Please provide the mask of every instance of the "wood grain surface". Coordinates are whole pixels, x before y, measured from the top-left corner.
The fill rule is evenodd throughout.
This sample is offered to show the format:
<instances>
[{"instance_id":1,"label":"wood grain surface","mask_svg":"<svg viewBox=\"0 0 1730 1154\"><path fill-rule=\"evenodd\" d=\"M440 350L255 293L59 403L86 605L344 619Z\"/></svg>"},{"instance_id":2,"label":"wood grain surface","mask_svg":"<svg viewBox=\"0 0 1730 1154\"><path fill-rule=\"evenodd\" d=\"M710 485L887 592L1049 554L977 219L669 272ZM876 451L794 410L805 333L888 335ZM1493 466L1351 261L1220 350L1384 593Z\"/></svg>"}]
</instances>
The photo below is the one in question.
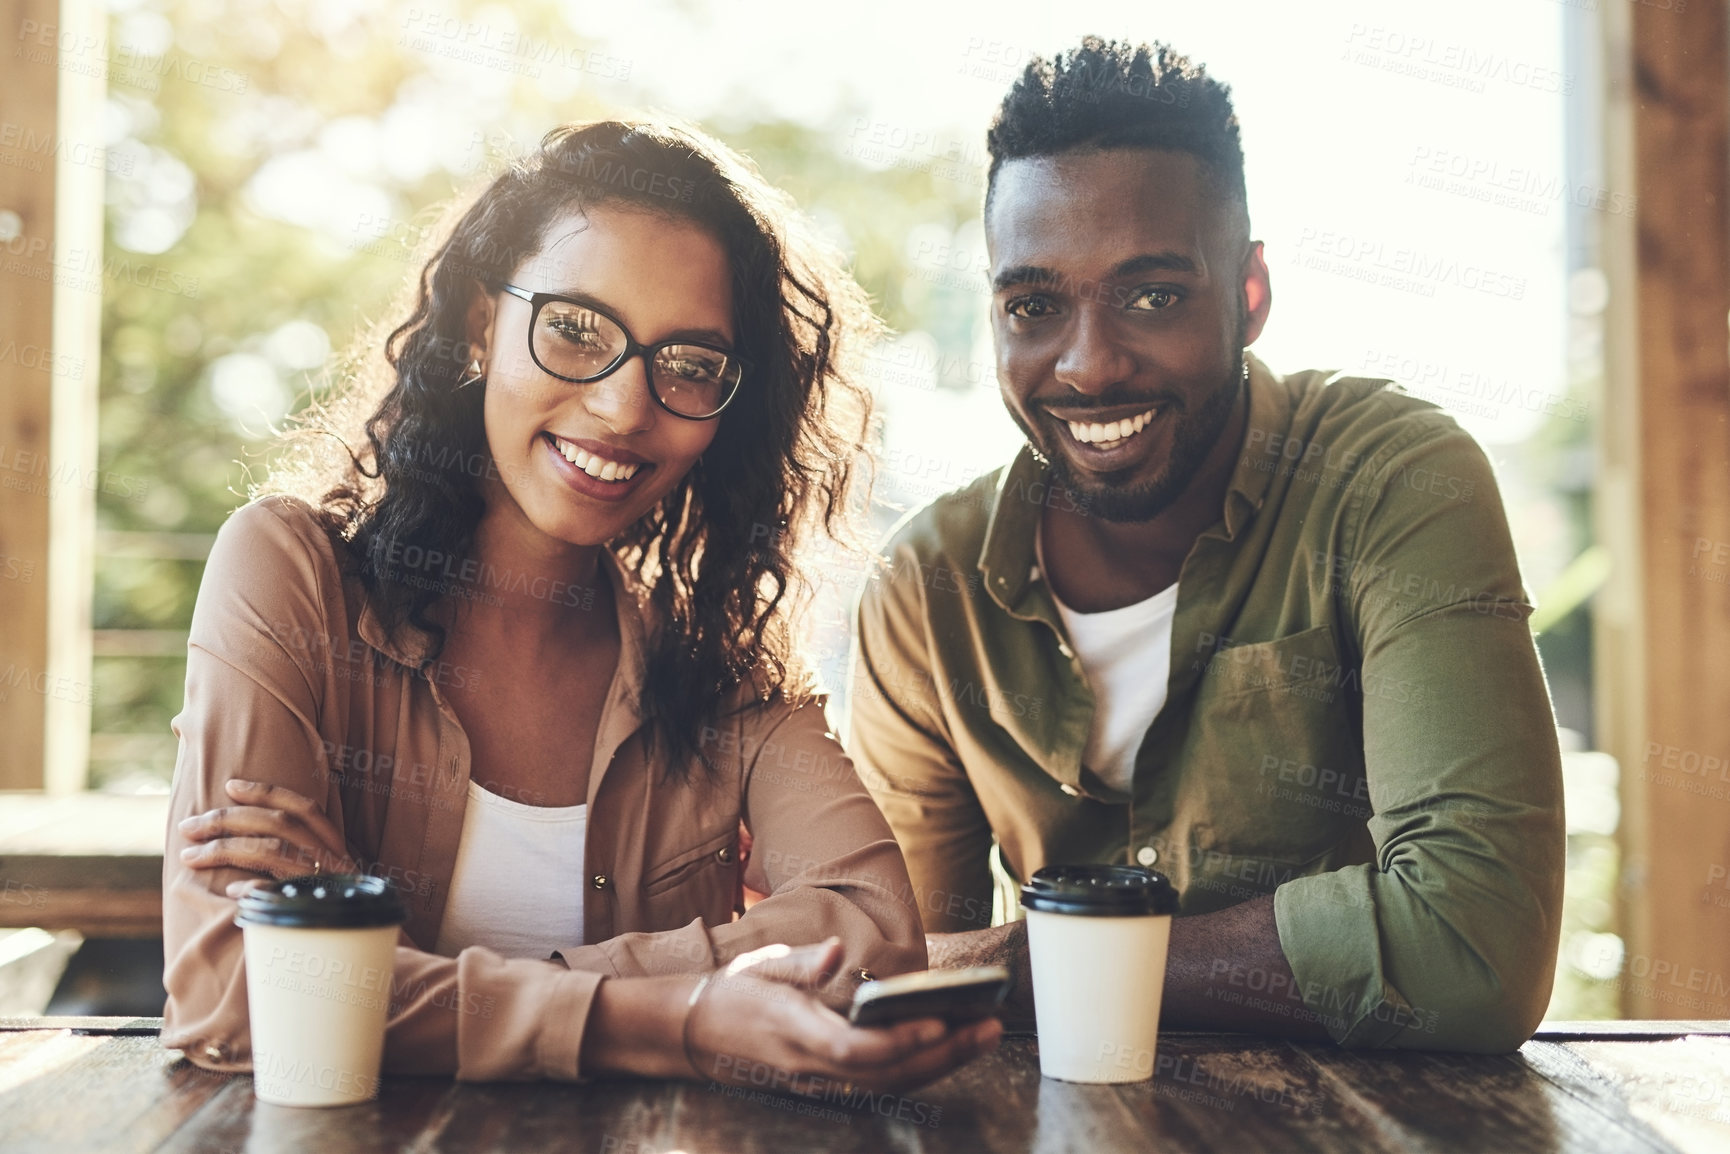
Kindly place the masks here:
<instances>
[{"instance_id":1,"label":"wood grain surface","mask_svg":"<svg viewBox=\"0 0 1730 1154\"><path fill-rule=\"evenodd\" d=\"M581 1084L459 1084L440 1079L386 1078L378 1101L341 1110L292 1109L257 1103L248 1075L211 1075L158 1045L155 1019L15 1019L0 1021L0 1149L10 1152L151 1151L215 1154L563 1150L592 1154L745 1154L792 1151L1032 1154L1114 1151L1493 1151L1716 1152L1730 1149L1730 1039L1725 1022L1695 1023L1703 1032L1666 1037L1657 1025L1621 1024L1625 1036L1576 1041L1532 1040L1518 1054L1490 1056L1358 1051L1240 1036L1171 1033L1161 1038L1153 1081L1116 1086L1073 1085L1040 1078L1035 1040L1021 1035L937 1085L904 1096L830 1092L807 1099L756 1089L626 1080Z\"/></svg>"}]
</instances>

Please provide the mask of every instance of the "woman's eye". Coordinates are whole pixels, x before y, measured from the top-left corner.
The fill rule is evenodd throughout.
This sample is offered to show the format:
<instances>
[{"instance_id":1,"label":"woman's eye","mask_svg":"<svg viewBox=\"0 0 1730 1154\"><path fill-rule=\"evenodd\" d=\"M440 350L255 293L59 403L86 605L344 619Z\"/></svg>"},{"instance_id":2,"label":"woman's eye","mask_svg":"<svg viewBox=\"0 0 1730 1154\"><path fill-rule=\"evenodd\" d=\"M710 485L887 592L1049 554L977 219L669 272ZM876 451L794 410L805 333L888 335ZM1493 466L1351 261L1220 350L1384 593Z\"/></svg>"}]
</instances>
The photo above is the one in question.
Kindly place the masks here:
<instances>
[{"instance_id":1,"label":"woman's eye","mask_svg":"<svg viewBox=\"0 0 1730 1154\"><path fill-rule=\"evenodd\" d=\"M1025 319L1033 319L1049 315L1056 310L1046 298L1039 296L1029 296L1012 299L1005 304L1005 312L1010 316Z\"/></svg>"},{"instance_id":2,"label":"woman's eye","mask_svg":"<svg viewBox=\"0 0 1730 1154\"><path fill-rule=\"evenodd\" d=\"M543 327L569 343L585 347L596 347L602 343L600 335L591 320L580 315L548 317L543 323Z\"/></svg>"},{"instance_id":3,"label":"woman's eye","mask_svg":"<svg viewBox=\"0 0 1730 1154\"><path fill-rule=\"evenodd\" d=\"M1170 307L1179 301L1178 294L1167 288L1147 288L1135 293L1130 299L1127 307L1133 310L1144 311L1159 311Z\"/></svg>"}]
</instances>

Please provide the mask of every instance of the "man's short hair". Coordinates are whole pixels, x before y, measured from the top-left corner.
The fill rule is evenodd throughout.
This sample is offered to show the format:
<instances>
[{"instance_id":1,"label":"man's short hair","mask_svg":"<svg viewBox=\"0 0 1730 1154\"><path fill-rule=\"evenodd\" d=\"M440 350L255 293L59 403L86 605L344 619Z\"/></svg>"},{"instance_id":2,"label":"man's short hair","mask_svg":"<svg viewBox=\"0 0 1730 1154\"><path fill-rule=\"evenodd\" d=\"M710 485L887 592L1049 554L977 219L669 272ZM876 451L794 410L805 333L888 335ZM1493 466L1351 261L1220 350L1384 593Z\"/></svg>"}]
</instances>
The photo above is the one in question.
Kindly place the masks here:
<instances>
[{"instance_id":1,"label":"man's short hair","mask_svg":"<svg viewBox=\"0 0 1730 1154\"><path fill-rule=\"evenodd\" d=\"M1228 86L1208 76L1204 68L1162 42L1135 45L1088 36L1079 48L1031 60L1004 98L986 138L990 161L986 198L988 209L998 169L1007 160L1054 155L1078 149L1135 147L1183 151L1198 157L1220 194L1248 212L1239 128Z\"/></svg>"}]
</instances>

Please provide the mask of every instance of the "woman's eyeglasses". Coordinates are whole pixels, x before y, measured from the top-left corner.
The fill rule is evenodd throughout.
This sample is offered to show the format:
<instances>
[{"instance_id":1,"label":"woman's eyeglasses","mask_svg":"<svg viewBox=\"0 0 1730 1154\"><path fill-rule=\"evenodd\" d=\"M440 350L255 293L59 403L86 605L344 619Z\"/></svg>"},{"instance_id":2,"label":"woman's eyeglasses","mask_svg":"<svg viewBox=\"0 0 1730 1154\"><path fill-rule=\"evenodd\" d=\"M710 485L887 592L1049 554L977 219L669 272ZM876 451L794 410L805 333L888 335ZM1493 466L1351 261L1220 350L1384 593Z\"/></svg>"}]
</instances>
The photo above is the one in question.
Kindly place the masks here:
<instances>
[{"instance_id":1,"label":"woman's eyeglasses","mask_svg":"<svg viewBox=\"0 0 1730 1154\"><path fill-rule=\"evenodd\" d=\"M632 356L643 355L651 394L660 406L678 417L694 420L712 419L720 413L736 394L745 369L742 360L725 350L689 341L669 341L646 347L636 342L621 322L593 304L506 284L503 290L530 303L532 310L529 333L530 354L535 364L546 373L572 383L590 383L608 376Z\"/></svg>"}]
</instances>

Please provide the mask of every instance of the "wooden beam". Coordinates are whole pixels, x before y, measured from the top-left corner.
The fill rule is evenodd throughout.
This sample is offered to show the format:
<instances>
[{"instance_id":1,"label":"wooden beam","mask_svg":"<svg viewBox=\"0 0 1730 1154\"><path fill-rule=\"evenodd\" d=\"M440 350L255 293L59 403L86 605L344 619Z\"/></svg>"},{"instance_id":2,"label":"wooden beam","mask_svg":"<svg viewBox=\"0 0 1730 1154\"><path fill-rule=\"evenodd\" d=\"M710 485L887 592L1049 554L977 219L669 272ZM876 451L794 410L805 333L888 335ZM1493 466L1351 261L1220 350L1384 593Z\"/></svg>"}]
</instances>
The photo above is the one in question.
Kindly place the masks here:
<instances>
[{"instance_id":1,"label":"wooden beam","mask_svg":"<svg viewBox=\"0 0 1730 1154\"><path fill-rule=\"evenodd\" d=\"M98 5L50 0L0 0L0 36L6 44L0 78L0 323L0 585L0 733L0 788L40 787L60 794L84 788L92 701L91 600L97 449L96 429L101 297L101 262L104 186L105 13Z\"/></svg>"},{"instance_id":2,"label":"wooden beam","mask_svg":"<svg viewBox=\"0 0 1730 1154\"><path fill-rule=\"evenodd\" d=\"M1641 705L1625 713L1640 729L1622 735L1624 864L1621 910L1628 950L1621 979L1625 1011L1642 1018L1730 1017L1730 719L1730 333L1730 63L1727 59L1730 7L1725 0L1703 0L1683 6L1612 5L1627 27L1631 168L1638 195L1632 257L1632 359L1638 383L1626 409L1611 408L1606 420L1628 419L1613 436L1629 438L1625 463L1632 465L1626 515L1636 519L1641 540L1625 587L1636 591Z\"/></svg>"},{"instance_id":3,"label":"wooden beam","mask_svg":"<svg viewBox=\"0 0 1730 1154\"><path fill-rule=\"evenodd\" d=\"M82 0L61 0L56 41L63 57L58 80L54 237L56 269L53 310L54 373L50 449L56 477L63 478L50 496L48 662L53 685L67 689L47 695L42 784L50 793L69 794L87 786L94 683L92 638L96 491L105 483L98 470L98 436L102 279L107 157L105 127L106 67L65 67L67 52L79 52L78 64L107 63L107 6Z\"/></svg>"},{"instance_id":4,"label":"wooden beam","mask_svg":"<svg viewBox=\"0 0 1730 1154\"><path fill-rule=\"evenodd\" d=\"M49 548L53 374L54 221L57 121L57 52L52 46L32 51L30 37L36 29L58 25L58 7L54 0L0 0L0 27L6 40L0 78L0 236L5 236L0 266L0 574L12 573L0 598L0 757L0 789L42 787L49 692Z\"/></svg>"}]
</instances>

